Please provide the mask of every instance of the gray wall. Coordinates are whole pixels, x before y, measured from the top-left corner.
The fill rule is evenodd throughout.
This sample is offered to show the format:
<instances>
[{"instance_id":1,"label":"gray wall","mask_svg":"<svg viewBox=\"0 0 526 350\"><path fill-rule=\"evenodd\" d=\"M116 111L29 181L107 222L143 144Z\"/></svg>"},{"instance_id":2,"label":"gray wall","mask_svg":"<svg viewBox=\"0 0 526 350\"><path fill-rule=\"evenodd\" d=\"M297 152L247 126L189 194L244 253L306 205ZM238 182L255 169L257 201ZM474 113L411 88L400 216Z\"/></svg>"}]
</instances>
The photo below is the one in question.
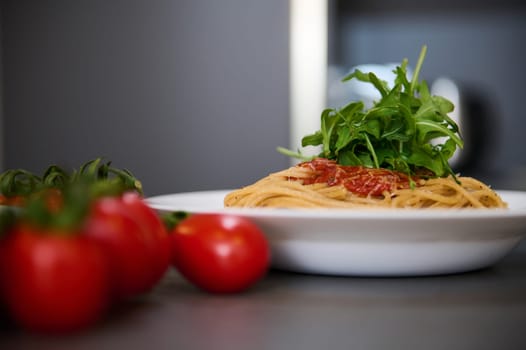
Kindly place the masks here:
<instances>
[{"instance_id":1,"label":"gray wall","mask_svg":"<svg viewBox=\"0 0 526 350\"><path fill-rule=\"evenodd\" d=\"M39 172L54 162L76 168L81 162L103 155L117 166L129 168L141 179L148 195L185 191L239 187L289 164L289 160L275 151L275 146L288 146L288 2L280 0L257 1L225 0L134 0L130 1L78 0L15 0L2 2L2 41L4 82L4 168L20 167Z\"/></svg>"}]
</instances>

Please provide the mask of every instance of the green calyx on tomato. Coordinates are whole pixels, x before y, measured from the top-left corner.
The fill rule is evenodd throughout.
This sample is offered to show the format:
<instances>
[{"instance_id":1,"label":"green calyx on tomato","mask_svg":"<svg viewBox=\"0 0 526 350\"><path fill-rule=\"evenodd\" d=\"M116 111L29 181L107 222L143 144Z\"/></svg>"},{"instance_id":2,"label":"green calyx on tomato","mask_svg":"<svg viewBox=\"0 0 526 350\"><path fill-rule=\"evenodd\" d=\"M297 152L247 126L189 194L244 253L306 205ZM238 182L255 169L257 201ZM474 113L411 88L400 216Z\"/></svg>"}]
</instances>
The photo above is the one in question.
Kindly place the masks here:
<instances>
[{"instance_id":1,"label":"green calyx on tomato","mask_svg":"<svg viewBox=\"0 0 526 350\"><path fill-rule=\"evenodd\" d=\"M90 203L92 200L89 195L89 188L79 183L63 186L59 192L48 190L44 191L37 195L31 196L27 201L21 213L20 220L36 227L45 228L54 228L62 232L66 232L75 233L88 213Z\"/></svg>"},{"instance_id":2,"label":"green calyx on tomato","mask_svg":"<svg viewBox=\"0 0 526 350\"><path fill-rule=\"evenodd\" d=\"M111 162L101 163L102 159L99 158L94 160L87 162L81 166L79 170L75 172L71 175L71 181L73 182L84 181L93 184L92 191L94 196L111 195L117 195L127 191L134 191L142 195L143 191L142 184L129 170L116 168L111 166Z\"/></svg>"},{"instance_id":3,"label":"green calyx on tomato","mask_svg":"<svg viewBox=\"0 0 526 350\"><path fill-rule=\"evenodd\" d=\"M190 216L191 214L185 211L177 211L173 212L169 212L162 214L161 218L168 230L172 230L182 221Z\"/></svg>"},{"instance_id":4,"label":"green calyx on tomato","mask_svg":"<svg viewBox=\"0 0 526 350\"><path fill-rule=\"evenodd\" d=\"M98 158L82 164L78 170L68 171L56 165L52 165L47 168L41 176L23 169L10 169L0 174L0 199L5 202L0 204L10 204L8 199L15 198L27 198L50 189L56 189L61 190L70 184L80 182L88 184L92 187L92 192L97 195L119 194L125 191L135 191L141 194L143 193L142 184L129 170L116 168L111 165L111 161L103 162L102 158Z\"/></svg>"},{"instance_id":5,"label":"green calyx on tomato","mask_svg":"<svg viewBox=\"0 0 526 350\"><path fill-rule=\"evenodd\" d=\"M110 162L103 162L102 157L83 163L79 169L69 172L56 165L49 166L41 176L22 169L10 169L0 175L0 204L24 207L21 215L23 220L39 227L54 227L63 229L67 231L77 227L86 215L92 201L103 196L117 196L128 191L133 191L143 195L142 184L130 171L113 167Z\"/></svg>"}]
</instances>

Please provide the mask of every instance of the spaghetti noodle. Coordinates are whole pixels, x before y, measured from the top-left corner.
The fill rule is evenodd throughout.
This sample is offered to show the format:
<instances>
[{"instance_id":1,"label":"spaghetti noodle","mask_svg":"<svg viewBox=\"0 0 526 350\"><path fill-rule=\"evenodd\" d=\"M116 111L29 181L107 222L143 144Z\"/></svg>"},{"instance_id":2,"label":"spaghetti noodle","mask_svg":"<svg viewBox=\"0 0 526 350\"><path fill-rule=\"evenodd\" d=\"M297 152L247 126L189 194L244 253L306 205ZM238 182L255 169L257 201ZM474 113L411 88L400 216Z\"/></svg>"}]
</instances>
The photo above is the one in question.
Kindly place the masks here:
<instances>
[{"instance_id":1,"label":"spaghetti noodle","mask_svg":"<svg viewBox=\"0 0 526 350\"><path fill-rule=\"evenodd\" d=\"M438 177L428 179L416 177L410 178L405 174L391 170L337 165L334 161L318 158L269 175L253 184L227 194L224 201L225 207L269 207L292 208L416 208L503 208L508 207L494 190L480 181L470 177L460 177L456 179L451 176L443 178Z\"/></svg>"}]
</instances>

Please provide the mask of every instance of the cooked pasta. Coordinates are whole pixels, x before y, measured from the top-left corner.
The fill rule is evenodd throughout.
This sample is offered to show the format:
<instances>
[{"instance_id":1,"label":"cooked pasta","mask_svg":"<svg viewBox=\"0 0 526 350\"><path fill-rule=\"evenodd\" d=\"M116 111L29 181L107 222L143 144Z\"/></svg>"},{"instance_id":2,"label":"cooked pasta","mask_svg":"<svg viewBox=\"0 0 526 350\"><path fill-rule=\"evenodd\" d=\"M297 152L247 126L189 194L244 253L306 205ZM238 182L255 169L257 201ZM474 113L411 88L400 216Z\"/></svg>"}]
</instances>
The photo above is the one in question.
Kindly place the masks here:
<instances>
[{"instance_id":1,"label":"cooked pasta","mask_svg":"<svg viewBox=\"0 0 526 350\"><path fill-rule=\"evenodd\" d=\"M507 206L495 191L482 182L470 177L454 177L424 179L420 178L410 179L399 173L388 171L380 175L373 173L369 176L368 169L361 168L361 175L350 182L349 172L343 174L337 174L338 178L334 178L334 173L329 176L306 163L302 163L285 170L273 173L253 184L229 193L225 198L224 203L226 207L268 207L291 208L503 208ZM341 167L329 162L332 167L338 170L346 167ZM382 179L386 179L385 175L389 175L388 179L391 183L382 183ZM394 180L390 176L394 174L400 176Z\"/></svg>"}]
</instances>

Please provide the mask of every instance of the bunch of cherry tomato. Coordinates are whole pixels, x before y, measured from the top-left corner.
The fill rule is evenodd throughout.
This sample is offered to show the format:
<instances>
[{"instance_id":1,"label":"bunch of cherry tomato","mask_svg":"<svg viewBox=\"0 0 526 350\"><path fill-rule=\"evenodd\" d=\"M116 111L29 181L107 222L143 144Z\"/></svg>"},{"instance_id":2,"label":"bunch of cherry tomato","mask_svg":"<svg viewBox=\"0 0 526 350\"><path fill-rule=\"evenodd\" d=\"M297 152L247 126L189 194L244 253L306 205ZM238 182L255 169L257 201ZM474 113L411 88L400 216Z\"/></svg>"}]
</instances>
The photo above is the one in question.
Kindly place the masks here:
<instances>
[{"instance_id":1,"label":"bunch of cherry tomato","mask_svg":"<svg viewBox=\"0 0 526 350\"><path fill-rule=\"evenodd\" d=\"M262 278L267 271L270 257L268 244L259 228L248 220L237 216L205 214L185 215L176 212L177 222L173 225L148 206L143 196L140 182L128 171L114 168L98 159L84 164L79 170L70 174L57 167L50 167L41 178L22 171L10 171L0 175L0 200L4 205L0 210L0 303L16 324L30 331L45 332L66 332L84 329L95 324L105 317L112 306L135 296L149 292L162 279L169 268L173 266L189 281L205 291L216 293L233 293L245 290Z\"/></svg>"}]
</instances>

